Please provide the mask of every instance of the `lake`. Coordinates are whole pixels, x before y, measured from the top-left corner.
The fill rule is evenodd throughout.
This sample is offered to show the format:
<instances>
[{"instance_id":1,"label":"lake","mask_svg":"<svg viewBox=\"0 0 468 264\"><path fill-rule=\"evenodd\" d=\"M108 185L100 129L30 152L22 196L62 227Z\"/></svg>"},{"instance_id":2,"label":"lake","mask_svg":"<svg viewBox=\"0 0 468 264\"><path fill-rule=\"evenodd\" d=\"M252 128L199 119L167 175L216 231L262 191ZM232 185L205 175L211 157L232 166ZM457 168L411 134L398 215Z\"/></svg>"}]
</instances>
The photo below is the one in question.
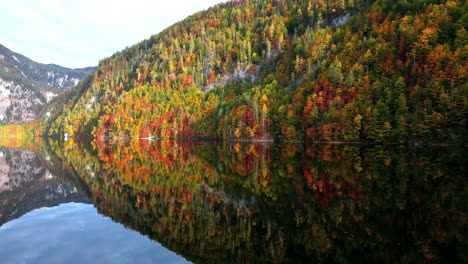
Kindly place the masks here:
<instances>
[{"instance_id":1,"label":"lake","mask_svg":"<svg viewBox=\"0 0 468 264\"><path fill-rule=\"evenodd\" d=\"M0 148L0 263L307 263L468 263L467 226L468 189L467 184L466 148L331 144L251 144L247 143L158 140L103 141L87 142L39 140L33 142L5 143Z\"/></svg>"}]
</instances>

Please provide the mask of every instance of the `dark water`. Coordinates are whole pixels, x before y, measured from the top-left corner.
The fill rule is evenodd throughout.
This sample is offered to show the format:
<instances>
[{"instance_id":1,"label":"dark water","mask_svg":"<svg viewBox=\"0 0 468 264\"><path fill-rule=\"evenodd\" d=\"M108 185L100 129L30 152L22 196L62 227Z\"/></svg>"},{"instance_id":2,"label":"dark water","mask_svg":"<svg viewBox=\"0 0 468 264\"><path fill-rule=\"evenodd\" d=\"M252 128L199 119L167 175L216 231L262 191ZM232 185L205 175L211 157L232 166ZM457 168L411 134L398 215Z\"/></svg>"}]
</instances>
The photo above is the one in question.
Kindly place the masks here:
<instances>
[{"instance_id":1,"label":"dark water","mask_svg":"<svg viewBox=\"0 0 468 264\"><path fill-rule=\"evenodd\" d=\"M467 226L468 188L467 183L466 148L454 149L446 147L419 147L340 145L273 145L184 141L133 141L126 142L59 143L55 142L36 143L33 151L3 148L0 157L0 218L4 224L0 227L0 255L5 263L75 263L95 262L104 263L182 263L186 261L198 263L468 263ZM10 157L29 157L28 163Z\"/></svg>"}]
</instances>

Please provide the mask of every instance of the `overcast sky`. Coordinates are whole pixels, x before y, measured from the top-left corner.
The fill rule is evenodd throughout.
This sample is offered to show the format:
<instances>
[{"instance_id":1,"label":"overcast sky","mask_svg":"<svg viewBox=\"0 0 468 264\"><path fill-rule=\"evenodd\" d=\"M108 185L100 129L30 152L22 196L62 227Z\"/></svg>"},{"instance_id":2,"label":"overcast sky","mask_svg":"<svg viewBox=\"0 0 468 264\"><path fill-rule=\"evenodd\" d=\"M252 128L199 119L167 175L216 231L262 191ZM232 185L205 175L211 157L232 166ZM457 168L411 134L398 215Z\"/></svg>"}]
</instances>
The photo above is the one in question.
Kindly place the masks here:
<instances>
[{"instance_id":1,"label":"overcast sky","mask_svg":"<svg viewBox=\"0 0 468 264\"><path fill-rule=\"evenodd\" d=\"M6 0L1 2L0 13L0 44L33 60L43 63L52 63L71 68L77 68L97 65L100 59L110 56L116 52L141 41L196 12L205 10L212 6L225 0L104 0Z\"/></svg>"}]
</instances>

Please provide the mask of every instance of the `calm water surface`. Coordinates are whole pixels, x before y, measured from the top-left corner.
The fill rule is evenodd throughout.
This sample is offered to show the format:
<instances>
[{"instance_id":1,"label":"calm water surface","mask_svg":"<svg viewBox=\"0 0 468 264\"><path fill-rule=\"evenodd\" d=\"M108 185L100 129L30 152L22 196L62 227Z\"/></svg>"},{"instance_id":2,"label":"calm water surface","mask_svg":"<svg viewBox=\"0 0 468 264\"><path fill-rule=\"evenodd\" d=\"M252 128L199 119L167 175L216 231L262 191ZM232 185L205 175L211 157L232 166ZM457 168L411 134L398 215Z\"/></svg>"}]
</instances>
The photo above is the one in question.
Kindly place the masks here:
<instances>
[{"instance_id":1,"label":"calm water surface","mask_svg":"<svg viewBox=\"0 0 468 264\"><path fill-rule=\"evenodd\" d=\"M106 217L100 215L92 205L75 203L66 203L54 207L37 209L5 224L0 229L0 254L2 258L1 263L188 263L185 259L166 249L159 244L142 235L135 231L130 230Z\"/></svg>"},{"instance_id":2,"label":"calm water surface","mask_svg":"<svg viewBox=\"0 0 468 264\"><path fill-rule=\"evenodd\" d=\"M133 141L124 142L41 142L13 144L0 148L0 263L304 263L468 263L467 226L468 189L467 185L466 148L426 147L414 148L390 146L326 145L273 145L184 141Z\"/></svg>"}]
</instances>

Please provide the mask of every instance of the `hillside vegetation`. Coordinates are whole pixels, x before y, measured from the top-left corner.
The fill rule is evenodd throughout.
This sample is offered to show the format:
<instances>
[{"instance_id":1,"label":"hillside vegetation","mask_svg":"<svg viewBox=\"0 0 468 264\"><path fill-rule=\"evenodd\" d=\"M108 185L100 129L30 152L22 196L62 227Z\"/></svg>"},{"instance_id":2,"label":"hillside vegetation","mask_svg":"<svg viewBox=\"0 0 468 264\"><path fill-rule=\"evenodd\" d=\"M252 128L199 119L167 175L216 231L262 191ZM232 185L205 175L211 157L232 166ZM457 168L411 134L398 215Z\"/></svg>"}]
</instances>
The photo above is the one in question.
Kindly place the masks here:
<instances>
[{"instance_id":1,"label":"hillside vegetation","mask_svg":"<svg viewBox=\"0 0 468 264\"><path fill-rule=\"evenodd\" d=\"M225 3L193 15L144 41L101 61L95 72L75 88L55 100L52 117L41 116L45 121L47 135L91 136L95 137L259 139L329 141L410 142L414 141L439 142L463 141L466 137L468 36L467 32L468 16L466 1L460 0L449 1L433 0L396 1L384 0L300 0L254 1L244 0Z\"/></svg>"}]
</instances>

